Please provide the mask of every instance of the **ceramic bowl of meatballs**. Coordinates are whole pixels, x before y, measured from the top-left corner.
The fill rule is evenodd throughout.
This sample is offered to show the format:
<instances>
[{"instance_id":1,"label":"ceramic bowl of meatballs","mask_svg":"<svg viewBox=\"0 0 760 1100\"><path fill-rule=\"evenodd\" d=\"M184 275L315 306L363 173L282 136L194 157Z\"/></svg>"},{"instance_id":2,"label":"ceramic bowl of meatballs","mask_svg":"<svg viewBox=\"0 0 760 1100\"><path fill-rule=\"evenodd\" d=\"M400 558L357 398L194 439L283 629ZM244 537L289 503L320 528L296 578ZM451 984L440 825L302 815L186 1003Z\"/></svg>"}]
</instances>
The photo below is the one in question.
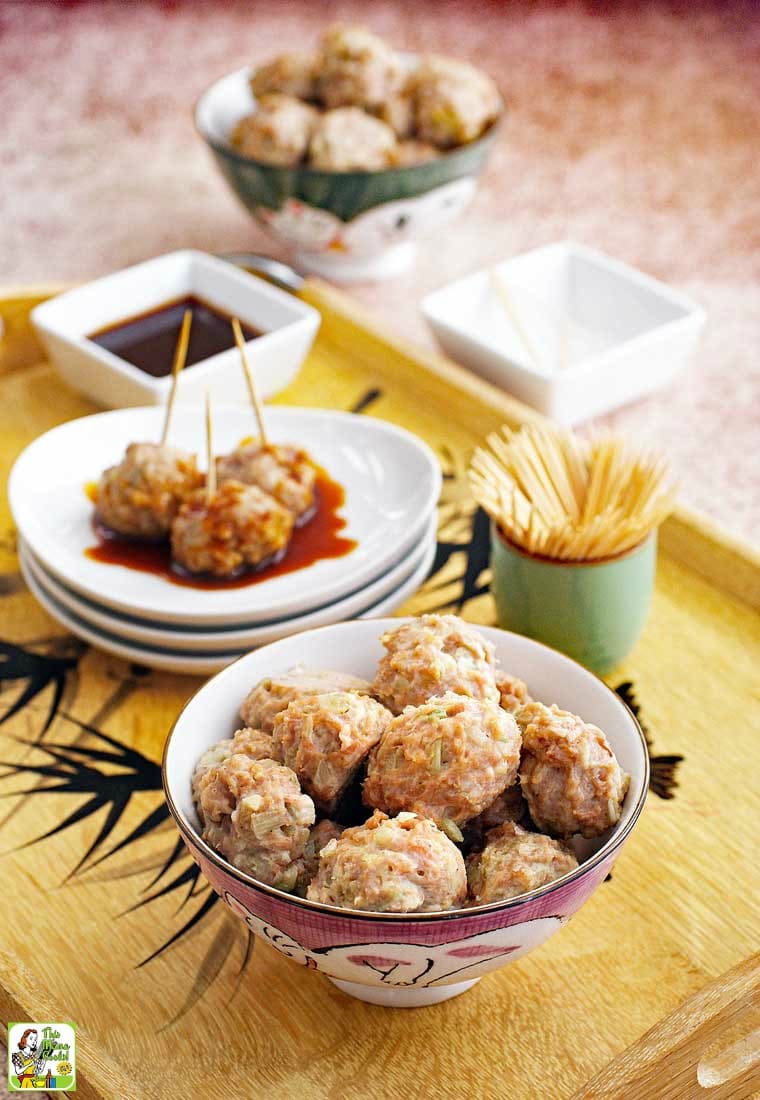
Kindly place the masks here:
<instances>
[{"instance_id":1,"label":"ceramic bowl of meatballs","mask_svg":"<svg viewBox=\"0 0 760 1100\"><path fill-rule=\"evenodd\" d=\"M416 239L439 229L462 212L472 197L505 108L497 87L488 75L467 62L446 57L400 53L380 37L362 27L339 25L327 28L313 51L281 54L256 67L246 67L217 81L203 94L196 108L196 127L210 147L224 177L243 204L270 233L294 251L300 268L341 281L392 277L412 264Z\"/></svg>"},{"instance_id":2,"label":"ceramic bowl of meatballs","mask_svg":"<svg viewBox=\"0 0 760 1100\"><path fill-rule=\"evenodd\" d=\"M532 640L493 628L474 626L451 614L431 614L418 617L342 623L296 635L251 653L213 678L188 703L167 739L163 768L168 805L193 859L220 897L253 932L296 963L324 974L348 995L386 1006L415 1007L440 1002L468 990L481 976L527 954L559 930L604 881L641 813L648 785L648 758L643 734L630 710L601 680L568 658Z\"/></svg>"},{"instance_id":3,"label":"ceramic bowl of meatballs","mask_svg":"<svg viewBox=\"0 0 760 1100\"><path fill-rule=\"evenodd\" d=\"M372 418L329 410L267 407L263 440L250 408L244 405L204 407L177 403L171 418L159 407L114 410L62 424L35 440L16 461L9 482L9 500L19 536L19 561L29 587L46 610L72 633L116 656L167 671L203 675L215 672L251 649L305 629L356 618L390 614L416 590L428 574L435 553L437 506L441 482L440 465L425 444L403 429Z\"/></svg>"}]
</instances>

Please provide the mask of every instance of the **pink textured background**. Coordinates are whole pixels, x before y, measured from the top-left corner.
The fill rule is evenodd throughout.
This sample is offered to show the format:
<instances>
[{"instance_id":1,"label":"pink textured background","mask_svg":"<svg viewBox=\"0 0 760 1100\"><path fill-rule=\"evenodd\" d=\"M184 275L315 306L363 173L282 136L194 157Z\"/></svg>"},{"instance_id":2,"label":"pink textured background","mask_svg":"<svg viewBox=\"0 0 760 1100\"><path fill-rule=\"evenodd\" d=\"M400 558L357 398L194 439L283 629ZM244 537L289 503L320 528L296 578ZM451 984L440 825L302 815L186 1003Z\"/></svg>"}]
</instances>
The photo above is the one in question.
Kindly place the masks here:
<instances>
[{"instance_id":1,"label":"pink textured background","mask_svg":"<svg viewBox=\"0 0 760 1100\"><path fill-rule=\"evenodd\" d=\"M173 248L190 245L211 250L276 250L230 196L193 128L190 110L197 95L216 77L250 60L307 42L332 18L361 19L402 47L460 54L487 68L498 80L511 110L479 195L465 218L425 248L415 272L391 285L357 287L353 292L395 328L423 343L432 343L416 309L421 294L477 266L567 235L602 248L680 287L707 307L710 321L693 368L668 391L607 418L616 426L668 449L682 481L683 498L750 539L760 541L760 9L748 0L636 3L509 3L275 0L159 2L6 3L0 3L0 132L0 281L13 283L86 278Z\"/></svg>"}]
</instances>

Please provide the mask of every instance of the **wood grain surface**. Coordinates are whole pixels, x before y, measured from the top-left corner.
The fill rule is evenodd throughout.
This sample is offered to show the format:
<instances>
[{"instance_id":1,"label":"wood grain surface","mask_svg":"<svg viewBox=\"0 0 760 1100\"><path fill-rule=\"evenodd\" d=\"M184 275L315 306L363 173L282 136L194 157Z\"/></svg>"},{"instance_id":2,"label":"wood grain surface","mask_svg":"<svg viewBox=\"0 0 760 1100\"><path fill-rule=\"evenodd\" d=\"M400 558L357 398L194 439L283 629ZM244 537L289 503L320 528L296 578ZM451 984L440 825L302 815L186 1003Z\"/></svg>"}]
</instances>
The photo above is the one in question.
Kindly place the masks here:
<instances>
[{"instance_id":1,"label":"wood grain surface","mask_svg":"<svg viewBox=\"0 0 760 1100\"><path fill-rule=\"evenodd\" d=\"M651 740L653 787L642 817L609 880L558 935L537 952L483 979L469 993L446 1004L404 1012L359 1003L247 935L198 877L163 809L159 763L167 730L198 681L152 672L100 653L67 636L32 599L18 576L11 519L4 496L0 504L0 847L0 1015L7 1019L73 1019L79 1027L79 1096L108 1100L174 1096L378 1100L391 1096L564 1100L683 1000L756 949L760 873L756 853L760 711L760 619L752 606L731 593L720 536L700 530L700 561L691 568L685 531L677 558L661 552L653 611L636 650L609 681L636 701ZM353 409L403 424L427 439L440 455L445 474L436 572L404 611L449 607L480 623L494 621L486 566L475 556L477 520L461 477L471 448L493 425L520 420L522 409L486 384L424 359L359 326L340 301L312 284L307 294L323 308L324 328L299 378L280 402ZM54 423L92 411L92 406L59 383L49 364L24 365L22 356L4 373L0 406L0 477L26 443ZM755 566L734 547L753 584L759 583Z\"/></svg>"},{"instance_id":2,"label":"wood grain surface","mask_svg":"<svg viewBox=\"0 0 760 1100\"><path fill-rule=\"evenodd\" d=\"M745 1100L760 1090L760 954L755 954L690 997L577 1092L571 1100L678 1100Z\"/></svg>"}]
</instances>

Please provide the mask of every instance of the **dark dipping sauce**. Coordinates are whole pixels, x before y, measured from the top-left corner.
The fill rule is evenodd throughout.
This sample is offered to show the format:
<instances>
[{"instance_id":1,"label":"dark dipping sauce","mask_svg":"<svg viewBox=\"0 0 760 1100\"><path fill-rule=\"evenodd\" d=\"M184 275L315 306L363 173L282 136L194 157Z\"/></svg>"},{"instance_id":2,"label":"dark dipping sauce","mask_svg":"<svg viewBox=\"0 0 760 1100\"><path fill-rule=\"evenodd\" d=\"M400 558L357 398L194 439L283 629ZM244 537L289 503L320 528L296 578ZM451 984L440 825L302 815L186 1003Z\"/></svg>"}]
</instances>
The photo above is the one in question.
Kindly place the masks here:
<instances>
[{"instance_id":1,"label":"dark dipping sauce","mask_svg":"<svg viewBox=\"0 0 760 1100\"><path fill-rule=\"evenodd\" d=\"M89 335L88 339L153 377L164 377L171 373L174 355L184 315L187 309L193 311L186 368L235 346L230 316L193 295L188 297L168 302L152 310L105 327ZM246 342L264 333L241 322L241 328Z\"/></svg>"},{"instance_id":2,"label":"dark dipping sauce","mask_svg":"<svg viewBox=\"0 0 760 1100\"><path fill-rule=\"evenodd\" d=\"M108 528L94 514L93 527L99 543L85 550L86 557L102 563L118 565L161 576L175 584L198 589L218 589L239 588L261 583L278 576L298 571L321 560L344 557L357 547L356 541L340 535L347 521L337 513L346 501L343 486L333 480L324 469L318 466L315 487L315 508L310 518L294 529L290 542L280 558L226 578L192 574L183 570L172 561L169 542L148 543L126 538ZM88 485L85 490L91 500L95 499L96 486Z\"/></svg>"}]
</instances>

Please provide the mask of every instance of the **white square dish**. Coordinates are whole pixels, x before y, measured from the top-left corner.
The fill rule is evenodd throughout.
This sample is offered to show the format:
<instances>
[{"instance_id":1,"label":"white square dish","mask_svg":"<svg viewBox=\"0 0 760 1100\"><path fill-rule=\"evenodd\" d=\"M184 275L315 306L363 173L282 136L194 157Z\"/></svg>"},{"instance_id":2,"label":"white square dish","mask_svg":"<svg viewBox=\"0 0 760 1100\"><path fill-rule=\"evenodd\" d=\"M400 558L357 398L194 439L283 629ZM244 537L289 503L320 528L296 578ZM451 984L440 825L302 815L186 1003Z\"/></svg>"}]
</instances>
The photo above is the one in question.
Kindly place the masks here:
<instances>
[{"instance_id":1,"label":"white square dish","mask_svg":"<svg viewBox=\"0 0 760 1100\"><path fill-rule=\"evenodd\" d=\"M97 402L109 408L165 404L171 383L170 376L154 377L92 341L87 335L192 294L263 333L245 345L263 397L273 396L293 380L311 346L321 321L315 308L227 262L196 250L184 250L164 255L77 287L39 305L30 315L40 339L64 381ZM247 400L247 390L236 347L185 368L178 381L177 401L201 401L207 389L216 401Z\"/></svg>"},{"instance_id":2,"label":"white square dish","mask_svg":"<svg viewBox=\"0 0 760 1100\"><path fill-rule=\"evenodd\" d=\"M706 320L705 311L689 298L647 275L596 250L571 242L559 242L527 252L448 284L423 298L420 309L446 353L548 416L567 424L577 423L652 392L670 381L688 362Z\"/></svg>"}]
</instances>

